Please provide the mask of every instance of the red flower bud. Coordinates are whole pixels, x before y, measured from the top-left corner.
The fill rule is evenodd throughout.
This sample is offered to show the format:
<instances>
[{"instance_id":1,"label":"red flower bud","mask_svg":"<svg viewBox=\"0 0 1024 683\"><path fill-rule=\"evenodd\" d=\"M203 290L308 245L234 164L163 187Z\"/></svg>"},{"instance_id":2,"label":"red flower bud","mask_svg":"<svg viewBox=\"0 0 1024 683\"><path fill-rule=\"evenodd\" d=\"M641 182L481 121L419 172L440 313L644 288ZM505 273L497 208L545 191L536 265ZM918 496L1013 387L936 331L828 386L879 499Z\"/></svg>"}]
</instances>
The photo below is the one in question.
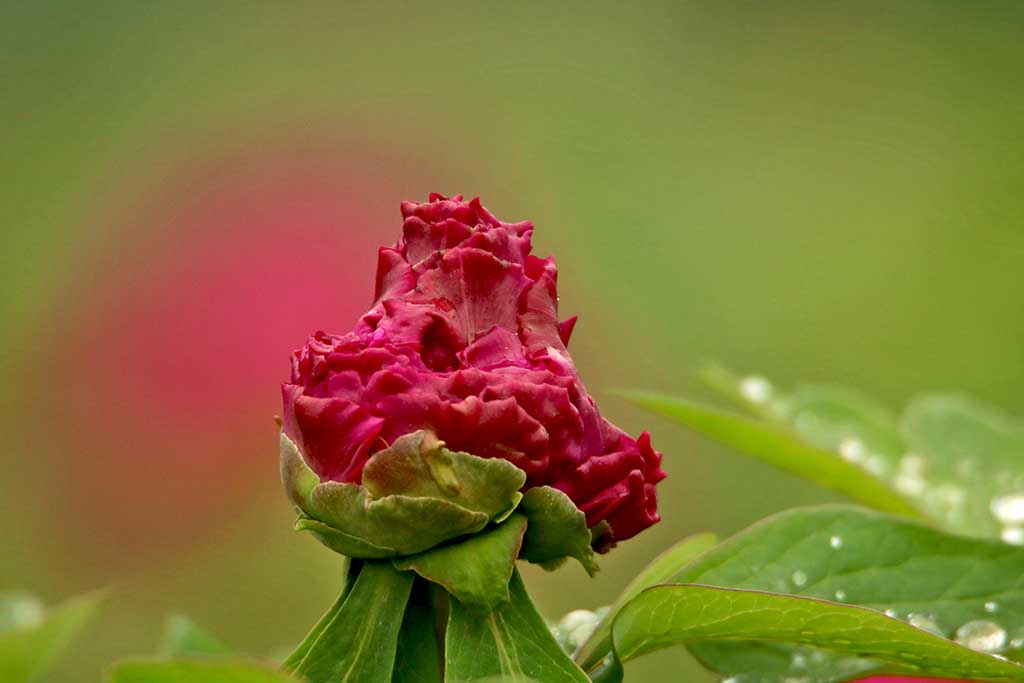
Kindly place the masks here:
<instances>
[{"instance_id":1,"label":"red flower bud","mask_svg":"<svg viewBox=\"0 0 1024 683\"><path fill-rule=\"evenodd\" d=\"M375 303L348 335L317 333L293 355L291 380L283 385L285 432L320 479L358 483L367 460L401 436L422 429L431 430L452 449L487 458L503 458L527 473L526 488L548 484L565 492L586 515L589 526L606 520L617 541L629 538L657 521L655 484L662 479L661 454L653 449L646 431L635 440L603 418L582 383L566 348L575 320L558 321L555 259L530 256L532 223L501 223L478 202L433 194L427 203L402 203L403 231L396 247L379 250Z\"/></svg>"}]
</instances>

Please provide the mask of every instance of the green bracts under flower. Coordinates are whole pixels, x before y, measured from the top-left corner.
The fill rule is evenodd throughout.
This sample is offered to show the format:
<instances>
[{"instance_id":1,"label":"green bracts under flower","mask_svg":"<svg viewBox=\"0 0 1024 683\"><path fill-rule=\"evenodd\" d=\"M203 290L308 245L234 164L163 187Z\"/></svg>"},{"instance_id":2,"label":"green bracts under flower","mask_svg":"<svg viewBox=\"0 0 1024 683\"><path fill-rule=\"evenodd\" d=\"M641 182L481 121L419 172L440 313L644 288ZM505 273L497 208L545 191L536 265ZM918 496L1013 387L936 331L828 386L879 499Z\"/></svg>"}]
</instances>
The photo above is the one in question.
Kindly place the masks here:
<instances>
[{"instance_id":1,"label":"green bracts under flower","mask_svg":"<svg viewBox=\"0 0 1024 683\"><path fill-rule=\"evenodd\" d=\"M362 485L329 481L321 482L303 460L295 444L281 433L281 473L286 491L300 513L296 528L310 531L329 548L350 557L373 559L415 554L457 537L482 531L489 523L504 521L520 502L522 495L518 490L525 484L525 473L504 460L488 459L449 450L430 433L421 431L398 439L391 447L375 454L364 470Z\"/></svg>"}]
</instances>

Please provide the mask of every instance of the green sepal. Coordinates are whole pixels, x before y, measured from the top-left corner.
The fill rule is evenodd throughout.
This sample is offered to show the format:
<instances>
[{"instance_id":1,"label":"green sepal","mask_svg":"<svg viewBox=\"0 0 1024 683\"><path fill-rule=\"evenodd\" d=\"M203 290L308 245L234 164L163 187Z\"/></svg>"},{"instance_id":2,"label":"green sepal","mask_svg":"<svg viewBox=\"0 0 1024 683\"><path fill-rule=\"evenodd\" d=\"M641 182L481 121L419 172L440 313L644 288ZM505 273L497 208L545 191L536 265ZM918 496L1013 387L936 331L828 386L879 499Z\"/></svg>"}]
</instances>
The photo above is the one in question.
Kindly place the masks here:
<instances>
[{"instance_id":1,"label":"green sepal","mask_svg":"<svg viewBox=\"0 0 1024 683\"><path fill-rule=\"evenodd\" d=\"M362 539L352 536L325 523L310 517L300 510L294 526L295 531L308 531L320 542L330 549L346 557L356 557L366 559L379 559L391 557L400 553L395 549L376 546Z\"/></svg>"},{"instance_id":2,"label":"green sepal","mask_svg":"<svg viewBox=\"0 0 1024 683\"><path fill-rule=\"evenodd\" d=\"M436 547L420 554L391 560L397 569L414 571L424 578L442 586L466 607L487 613L509 602L509 583L527 526L527 518L515 512L502 524L455 543Z\"/></svg>"},{"instance_id":3,"label":"green sepal","mask_svg":"<svg viewBox=\"0 0 1024 683\"><path fill-rule=\"evenodd\" d=\"M310 468L301 455L296 444L281 430L279 439L280 460L279 465L281 479L286 493L289 499L297 508L305 510L313 489L321 482L317 474Z\"/></svg>"},{"instance_id":4,"label":"green sepal","mask_svg":"<svg viewBox=\"0 0 1024 683\"><path fill-rule=\"evenodd\" d=\"M508 461L494 458L482 458L468 453L448 450L432 432L421 430L414 433L400 437L390 447L372 456L364 468L362 477L363 485L375 499L395 495L446 500L466 509L485 514L489 520L500 521L514 510L523 495L518 492L526 482L526 474Z\"/></svg>"},{"instance_id":5,"label":"green sepal","mask_svg":"<svg viewBox=\"0 0 1024 683\"><path fill-rule=\"evenodd\" d=\"M446 500L395 495L373 499L365 488L357 485L326 481L315 488L311 497L311 510L316 519L346 534L376 547L393 549L395 555L406 555L420 552L455 537L480 531L490 521L486 514L469 510ZM351 556L358 556L354 553L345 552Z\"/></svg>"},{"instance_id":6,"label":"green sepal","mask_svg":"<svg viewBox=\"0 0 1024 683\"><path fill-rule=\"evenodd\" d=\"M414 579L413 573L397 571L389 562L365 562L350 590L325 616L296 651L300 656L290 656L284 665L287 669L304 677L310 683L374 683L391 680L400 629Z\"/></svg>"},{"instance_id":7,"label":"green sepal","mask_svg":"<svg viewBox=\"0 0 1024 683\"><path fill-rule=\"evenodd\" d=\"M585 516L565 493L548 486L531 488L524 496L519 509L529 519L520 557L550 570L555 569L569 557L577 559L590 576L594 576L599 569L594 557L591 532L588 528Z\"/></svg>"},{"instance_id":8,"label":"green sepal","mask_svg":"<svg viewBox=\"0 0 1024 683\"><path fill-rule=\"evenodd\" d=\"M514 571L509 584L511 602L484 616L455 600L450 602L448 625L445 641L446 683L482 683L486 681L542 681L546 683L590 683L585 673L563 652L529 597L518 572Z\"/></svg>"},{"instance_id":9,"label":"green sepal","mask_svg":"<svg viewBox=\"0 0 1024 683\"><path fill-rule=\"evenodd\" d=\"M481 531L489 522L504 520L523 498L518 489L525 483L525 473L506 461L481 458L465 453L449 451L430 433L421 431L400 438L391 447L373 455L364 469L363 485L330 481L322 483L304 461L295 443L281 433L281 472L286 492L300 512L295 529L309 531L326 546L344 555L369 559L378 559L418 553L456 537Z\"/></svg>"}]
</instances>

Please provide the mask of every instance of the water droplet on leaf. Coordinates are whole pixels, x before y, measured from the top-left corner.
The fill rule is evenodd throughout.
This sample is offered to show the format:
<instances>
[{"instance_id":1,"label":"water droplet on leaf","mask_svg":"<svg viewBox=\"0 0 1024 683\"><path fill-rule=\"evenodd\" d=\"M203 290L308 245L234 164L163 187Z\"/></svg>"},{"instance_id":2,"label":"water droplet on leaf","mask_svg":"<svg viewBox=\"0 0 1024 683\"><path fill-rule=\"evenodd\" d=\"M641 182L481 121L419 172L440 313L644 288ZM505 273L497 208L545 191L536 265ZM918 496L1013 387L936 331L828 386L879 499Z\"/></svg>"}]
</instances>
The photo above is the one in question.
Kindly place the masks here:
<instances>
[{"instance_id":1,"label":"water droplet on leaf","mask_svg":"<svg viewBox=\"0 0 1024 683\"><path fill-rule=\"evenodd\" d=\"M1005 648L1007 637L1006 631L996 623L985 620L977 620L966 623L957 629L955 637L956 642L975 651L990 653L995 653Z\"/></svg>"},{"instance_id":2,"label":"water droplet on leaf","mask_svg":"<svg viewBox=\"0 0 1024 683\"><path fill-rule=\"evenodd\" d=\"M994 498L990 504L990 509L992 513L1002 524L1007 526L1018 525L1024 523L1024 493L1014 493Z\"/></svg>"},{"instance_id":3,"label":"water droplet on leaf","mask_svg":"<svg viewBox=\"0 0 1024 683\"><path fill-rule=\"evenodd\" d=\"M1001 538L1005 543L1013 545L1024 545L1024 527L1016 526L1009 526L1003 528L1001 532Z\"/></svg>"},{"instance_id":4,"label":"water droplet on leaf","mask_svg":"<svg viewBox=\"0 0 1024 683\"><path fill-rule=\"evenodd\" d=\"M851 462L860 462L867 456L867 452L862 441L856 438L846 438L841 441L838 447L839 452L842 458Z\"/></svg>"},{"instance_id":5,"label":"water droplet on leaf","mask_svg":"<svg viewBox=\"0 0 1024 683\"><path fill-rule=\"evenodd\" d=\"M942 631L938 626L932 617L922 614L911 614L908 619L908 623L917 628L931 633L935 635L943 636L944 635Z\"/></svg>"},{"instance_id":6,"label":"water droplet on leaf","mask_svg":"<svg viewBox=\"0 0 1024 683\"><path fill-rule=\"evenodd\" d=\"M740 390L744 397L750 401L756 403L762 403L768 400L772 392L772 386L768 380L760 376L753 375L744 378L740 384Z\"/></svg>"}]
</instances>

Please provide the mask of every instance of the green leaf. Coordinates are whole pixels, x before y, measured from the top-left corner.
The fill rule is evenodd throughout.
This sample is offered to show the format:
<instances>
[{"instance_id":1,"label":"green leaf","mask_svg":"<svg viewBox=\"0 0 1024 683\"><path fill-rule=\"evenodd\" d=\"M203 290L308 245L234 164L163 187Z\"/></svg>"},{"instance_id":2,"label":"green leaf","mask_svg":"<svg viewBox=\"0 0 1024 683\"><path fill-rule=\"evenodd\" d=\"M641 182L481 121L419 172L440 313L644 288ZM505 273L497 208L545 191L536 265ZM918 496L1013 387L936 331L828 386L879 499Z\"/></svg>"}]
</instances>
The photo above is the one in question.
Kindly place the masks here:
<instances>
[{"instance_id":1,"label":"green leaf","mask_svg":"<svg viewBox=\"0 0 1024 683\"><path fill-rule=\"evenodd\" d=\"M200 627L184 615L178 614L173 614L167 618L163 640L160 649L161 656L170 658L193 655L222 655L231 654L232 650L211 634Z\"/></svg>"},{"instance_id":2,"label":"green leaf","mask_svg":"<svg viewBox=\"0 0 1024 683\"><path fill-rule=\"evenodd\" d=\"M759 415L795 431L802 440L830 452L885 483L925 515L950 531L999 539L1018 544L1024 543L1024 422L974 400L958 395L927 395L912 401L900 418L880 403L849 389L825 385L801 385L788 394L761 377L740 378L718 366L703 373L710 385Z\"/></svg>"},{"instance_id":3,"label":"green leaf","mask_svg":"<svg viewBox=\"0 0 1024 683\"><path fill-rule=\"evenodd\" d=\"M305 677L311 683L373 683L390 680L396 653L398 636L413 582L414 574L398 571L388 562L365 562L341 605L330 610L322 627L318 626L298 649L302 655L288 657L287 668Z\"/></svg>"},{"instance_id":4,"label":"green leaf","mask_svg":"<svg viewBox=\"0 0 1024 683\"><path fill-rule=\"evenodd\" d=\"M414 585L410 599L404 616L399 637L394 672L390 683L443 683L443 664L442 651L444 622L437 619L440 609L432 598L437 593L441 594L439 598L446 600L443 590L424 580L417 580Z\"/></svg>"},{"instance_id":5,"label":"green leaf","mask_svg":"<svg viewBox=\"0 0 1024 683\"><path fill-rule=\"evenodd\" d=\"M1024 667L967 648L869 609L802 597L698 585L674 585L649 588L622 610L615 622L614 639L616 651L623 662L649 652L674 645L715 640L799 644L850 657L868 657L893 665L886 668L895 673L926 673L930 675L991 681L1024 680Z\"/></svg>"},{"instance_id":6,"label":"green leaf","mask_svg":"<svg viewBox=\"0 0 1024 683\"><path fill-rule=\"evenodd\" d=\"M698 432L727 444L779 468L841 493L853 500L882 511L920 518L920 512L894 489L860 467L838 457L833 453L808 443L795 434L783 429L724 411L681 399L655 394L634 392L626 395L635 403L657 413L686 425Z\"/></svg>"},{"instance_id":7,"label":"green leaf","mask_svg":"<svg viewBox=\"0 0 1024 683\"><path fill-rule=\"evenodd\" d=\"M606 617L593 633L579 649L574 658L587 672L599 665L611 649L611 626L614 618L621 608L645 589L659 584L672 582L679 572L695 558L712 548L718 542L715 534L705 533L689 537L675 544L656 558L642 570L626 587L611 606Z\"/></svg>"},{"instance_id":8,"label":"green leaf","mask_svg":"<svg viewBox=\"0 0 1024 683\"><path fill-rule=\"evenodd\" d=\"M74 598L44 613L39 612L39 603L23 594L7 596L3 602L3 629L0 633L0 681L7 683L21 683L30 680L46 669L66 648L95 614L102 600L102 594L94 593Z\"/></svg>"},{"instance_id":9,"label":"green leaf","mask_svg":"<svg viewBox=\"0 0 1024 683\"><path fill-rule=\"evenodd\" d=\"M283 662L282 666L288 670L294 670L317 641L322 633L334 620L342 608L346 599L354 584L357 576L364 563L362 560L355 560L346 556L342 556L341 571L343 582L342 588L338 597L329 609L318 621L295 650L282 658Z\"/></svg>"},{"instance_id":10,"label":"green leaf","mask_svg":"<svg viewBox=\"0 0 1024 683\"><path fill-rule=\"evenodd\" d=\"M914 491L923 509L949 529L964 533L1003 538L1007 543L1024 544L1024 423L971 399L954 395L933 395L914 400L905 411L902 424L903 435L912 454L904 464L914 464L910 472L904 467L902 477L914 476L921 487Z\"/></svg>"},{"instance_id":11,"label":"green leaf","mask_svg":"<svg viewBox=\"0 0 1024 683\"><path fill-rule=\"evenodd\" d=\"M508 462L449 451L424 431L397 439L393 446L373 455L362 474L365 486L331 481L311 485L316 475L306 466L295 444L281 433L281 470L287 492L301 512L295 529L309 531L329 548L347 556L376 559L417 553L456 537L481 531L489 522L506 518L522 498L518 490L525 482L525 474Z\"/></svg>"},{"instance_id":12,"label":"green leaf","mask_svg":"<svg viewBox=\"0 0 1024 683\"><path fill-rule=\"evenodd\" d=\"M529 521L523 542L521 558L548 568L555 568L569 556L577 559L590 576L595 575L599 568L594 559L591 533L587 526L586 517L565 493L548 486L539 486L531 489L524 495L519 511L526 515Z\"/></svg>"},{"instance_id":13,"label":"green leaf","mask_svg":"<svg viewBox=\"0 0 1024 683\"><path fill-rule=\"evenodd\" d=\"M113 683L300 683L297 679L275 669L270 665L240 660L231 662L221 661L182 661L135 660L118 663L113 667L109 679Z\"/></svg>"},{"instance_id":14,"label":"green leaf","mask_svg":"<svg viewBox=\"0 0 1024 683\"><path fill-rule=\"evenodd\" d=\"M456 601L451 601L446 641L446 683L459 683L506 680L520 683L533 680L548 683L589 683L589 679L560 648L527 593L518 572L514 572L510 584L511 600L509 604L485 616L467 608Z\"/></svg>"},{"instance_id":15,"label":"green leaf","mask_svg":"<svg viewBox=\"0 0 1024 683\"><path fill-rule=\"evenodd\" d=\"M985 622L1000 629L1008 641L1024 637L1024 549L992 541L949 535L918 523L847 506L826 506L788 511L764 520L697 558L675 578L678 582L792 594L864 606L953 639L962 627L973 622ZM814 681L831 681L875 669L878 665L863 659L824 657L819 653L748 643L722 643L691 648L708 666L726 675L761 673L756 680L779 681L787 677L804 677ZM920 661L924 672L935 675L950 672L930 669L928 661ZM870 656L882 656L864 644L862 651Z\"/></svg>"},{"instance_id":16,"label":"green leaf","mask_svg":"<svg viewBox=\"0 0 1024 683\"><path fill-rule=\"evenodd\" d=\"M452 595L467 606L489 612L509 601L509 584L527 525L527 518L516 512L502 524L454 543L438 546L422 553L392 560L397 569L414 571L425 579L442 586Z\"/></svg>"}]
</instances>

